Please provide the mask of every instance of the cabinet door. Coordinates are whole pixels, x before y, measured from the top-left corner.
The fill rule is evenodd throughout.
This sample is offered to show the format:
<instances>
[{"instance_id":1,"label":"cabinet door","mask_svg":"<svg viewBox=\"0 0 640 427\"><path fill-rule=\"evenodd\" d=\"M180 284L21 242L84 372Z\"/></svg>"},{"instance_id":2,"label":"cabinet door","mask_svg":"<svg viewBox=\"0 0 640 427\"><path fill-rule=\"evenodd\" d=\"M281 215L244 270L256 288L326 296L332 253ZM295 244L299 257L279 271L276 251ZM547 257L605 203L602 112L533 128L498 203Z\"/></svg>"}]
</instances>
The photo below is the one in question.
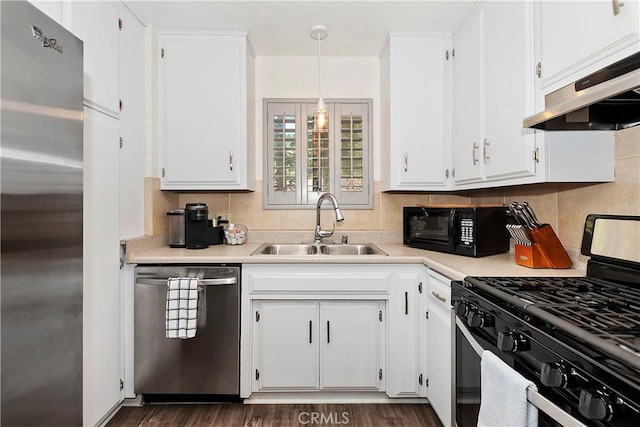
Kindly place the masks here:
<instances>
[{"instance_id":1,"label":"cabinet door","mask_svg":"<svg viewBox=\"0 0 640 427\"><path fill-rule=\"evenodd\" d=\"M84 95L87 105L118 118L119 106L119 28L118 3L110 1L71 1L65 3L65 26L84 42Z\"/></svg>"},{"instance_id":2,"label":"cabinet door","mask_svg":"<svg viewBox=\"0 0 640 427\"><path fill-rule=\"evenodd\" d=\"M119 258L120 252L119 225L119 175L118 171L119 147L119 121L85 106L84 113L84 213L83 312L83 416L85 425L94 425L122 400L120 387L121 361Z\"/></svg>"},{"instance_id":3,"label":"cabinet door","mask_svg":"<svg viewBox=\"0 0 640 427\"><path fill-rule=\"evenodd\" d=\"M535 164L533 157L534 145L534 131L522 128L522 120L532 108L534 88L533 75L527 68L527 56L531 51L533 41L525 29L531 27L533 17L528 4L524 2L487 2L484 4L486 37L485 50L485 136L478 152L478 157L485 168L485 176L487 181L503 180L536 175Z\"/></svg>"},{"instance_id":4,"label":"cabinet door","mask_svg":"<svg viewBox=\"0 0 640 427\"><path fill-rule=\"evenodd\" d=\"M246 123L246 39L237 36L187 35L159 36L159 45L163 52L159 65L159 135L160 163L163 189L234 189L241 185L241 172L246 173L247 128Z\"/></svg>"},{"instance_id":5,"label":"cabinet door","mask_svg":"<svg viewBox=\"0 0 640 427\"><path fill-rule=\"evenodd\" d=\"M381 333L384 316L383 309L383 304L376 301L358 301L352 302L342 301L340 302L321 302L320 333L322 342L320 348L320 388L325 389L341 389L378 390L382 381L380 377L382 368L381 358L382 344Z\"/></svg>"},{"instance_id":6,"label":"cabinet door","mask_svg":"<svg viewBox=\"0 0 640 427\"><path fill-rule=\"evenodd\" d=\"M254 310L260 318L255 322L254 347L258 351L257 364L254 368L253 391L294 390L317 389L319 384L319 346L318 334L319 304L315 302L291 301L267 301L253 304Z\"/></svg>"},{"instance_id":7,"label":"cabinet door","mask_svg":"<svg viewBox=\"0 0 640 427\"><path fill-rule=\"evenodd\" d=\"M462 27L454 34L453 45L455 50L453 78L453 165L455 169L455 184L461 184L482 181L482 148L484 129L484 10L481 6L475 8Z\"/></svg>"},{"instance_id":8,"label":"cabinet door","mask_svg":"<svg viewBox=\"0 0 640 427\"><path fill-rule=\"evenodd\" d=\"M435 188L442 189L449 185L450 145L449 121L450 95L449 38L423 37L405 37L399 36L391 38L390 91L390 126L391 151L390 157L384 161L391 161L390 176L390 189L403 190L425 190Z\"/></svg>"},{"instance_id":9,"label":"cabinet door","mask_svg":"<svg viewBox=\"0 0 640 427\"><path fill-rule=\"evenodd\" d=\"M122 141L120 152L120 238L125 239L138 237L144 235L144 211L145 143L145 62L145 28L138 20L125 6L120 11L123 24L120 48L121 61L120 66L120 80L123 104L123 108L120 114L120 134Z\"/></svg>"},{"instance_id":10,"label":"cabinet door","mask_svg":"<svg viewBox=\"0 0 640 427\"><path fill-rule=\"evenodd\" d=\"M428 364L427 372L428 381L427 396L430 403L444 426L450 426L452 422L452 351L451 347L452 339L450 288L450 281L434 272L429 271L429 297L428 301L429 307L427 356Z\"/></svg>"},{"instance_id":11,"label":"cabinet door","mask_svg":"<svg viewBox=\"0 0 640 427\"><path fill-rule=\"evenodd\" d=\"M424 277L425 268L421 268L422 272L396 273L396 282L394 288L393 306L389 314L389 362L388 395L392 397L416 397L425 395L424 378L427 376L423 366L426 361L426 350L425 346L427 338L425 331L426 311L423 292L426 288Z\"/></svg>"},{"instance_id":12,"label":"cabinet door","mask_svg":"<svg viewBox=\"0 0 640 427\"><path fill-rule=\"evenodd\" d=\"M537 26L542 74L542 83L545 93L555 90L618 60L638 51L640 46L639 29L639 4L636 0L627 2L606 0L598 0L578 3L570 1L539 1L539 21ZM619 3L619 13L615 15L613 3Z\"/></svg>"}]
</instances>

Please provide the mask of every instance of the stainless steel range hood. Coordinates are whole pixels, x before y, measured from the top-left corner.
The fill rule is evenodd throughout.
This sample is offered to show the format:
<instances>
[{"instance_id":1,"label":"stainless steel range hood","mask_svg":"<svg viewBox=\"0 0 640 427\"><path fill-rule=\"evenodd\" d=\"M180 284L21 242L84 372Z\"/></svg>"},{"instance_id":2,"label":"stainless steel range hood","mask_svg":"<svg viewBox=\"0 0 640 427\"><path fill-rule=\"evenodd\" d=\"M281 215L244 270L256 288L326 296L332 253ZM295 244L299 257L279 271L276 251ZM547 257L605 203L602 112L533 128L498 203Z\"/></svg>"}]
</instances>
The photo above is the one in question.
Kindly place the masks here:
<instances>
[{"instance_id":1,"label":"stainless steel range hood","mask_svg":"<svg viewBox=\"0 0 640 427\"><path fill-rule=\"evenodd\" d=\"M523 127L552 131L565 130L617 130L632 127L640 124L640 52L639 52L545 96L545 111L526 118L523 122Z\"/></svg>"}]
</instances>

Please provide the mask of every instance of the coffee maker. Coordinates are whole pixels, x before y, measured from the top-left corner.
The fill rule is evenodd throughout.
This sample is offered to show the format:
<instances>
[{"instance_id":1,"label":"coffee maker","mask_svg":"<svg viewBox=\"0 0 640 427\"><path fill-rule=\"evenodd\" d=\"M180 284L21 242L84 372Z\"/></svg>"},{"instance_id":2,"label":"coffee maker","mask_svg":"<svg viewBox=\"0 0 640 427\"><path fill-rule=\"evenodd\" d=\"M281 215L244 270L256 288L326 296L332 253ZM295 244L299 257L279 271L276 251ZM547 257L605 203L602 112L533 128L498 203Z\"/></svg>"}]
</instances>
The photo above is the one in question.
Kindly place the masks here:
<instances>
[{"instance_id":1,"label":"coffee maker","mask_svg":"<svg viewBox=\"0 0 640 427\"><path fill-rule=\"evenodd\" d=\"M209 246L207 242L208 228L208 206L204 203L187 203L185 210L185 247L188 249L201 249L206 248Z\"/></svg>"}]
</instances>

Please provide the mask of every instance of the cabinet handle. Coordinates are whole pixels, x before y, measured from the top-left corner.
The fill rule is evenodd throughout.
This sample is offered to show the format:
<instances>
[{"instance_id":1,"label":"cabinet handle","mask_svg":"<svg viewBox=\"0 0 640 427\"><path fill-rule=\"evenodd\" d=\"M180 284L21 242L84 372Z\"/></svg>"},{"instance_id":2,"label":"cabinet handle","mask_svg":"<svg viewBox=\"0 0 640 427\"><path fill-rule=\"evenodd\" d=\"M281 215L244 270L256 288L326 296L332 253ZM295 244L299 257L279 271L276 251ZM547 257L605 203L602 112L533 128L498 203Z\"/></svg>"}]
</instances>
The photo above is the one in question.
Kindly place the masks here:
<instances>
[{"instance_id":1,"label":"cabinet handle","mask_svg":"<svg viewBox=\"0 0 640 427\"><path fill-rule=\"evenodd\" d=\"M446 303L446 297L443 297L439 295L439 294L434 291L431 291L432 295L439 300L444 303Z\"/></svg>"},{"instance_id":2,"label":"cabinet handle","mask_svg":"<svg viewBox=\"0 0 640 427\"><path fill-rule=\"evenodd\" d=\"M408 292L405 292L405 315L408 315Z\"/></svg>"},{"instance_id":3,"label":"cabinet handle","mask_svg":"<svg viewBox=\"0 0 640 427\"><path fill-rule=\"evenodd\" d=\"M309 323L309 343L312 343L312 320L310 320Z\"/></svg>"},{"instance_id":4,"label":"cabinet handle","mask_svg":"<svg viewBox=\"0 0 640 427\"><path fill-rule=\"evenodd\" d=\"M476 142L473 143L472 152L472 159L473 165L476 165L478 161L476 154L477 150L479 147Z\"/></svg>"},{"instance_id":5,"label":"cabinet handle","mask_svg":"<svg viewBox=\"0 0 640 427\"><path fill-rule=\"evenodd\" d=\"M229 167L232 172L233 170L233 151L230 151L229 154Z\"/></svg>"},{"instance_id":6,"label":"cabinet handle","mask_svg":"<svg viewBox=\"0 0 640 427\"><path fill-rule=\"evenodd\" d=\"M483 155L485 165L487 163L485 162L491 158L487 155L487 146L491 144L486 140L486 137L483 142Z\"/></svg>"},{"instance_id":7,"label":"cabinet handle","mask_svg":"<svg viewBox=\"0 0 640 427\"><path fill-rule=\"evenodd\" d=\"M533 160L537 163L539 163L539 147L535 147L537 148L533 151Z\"/></svg>"},{"instance_id":8,"label":"cabinet handle","mask_svg":"<svg viewBox=\"0 0 640 427\"><path fill-rule=\"evenodd\" d=\"M536 65L536 74L538 78L541 78L542 70L541 62L538 62Z\"/></svg>"},{"instance_id":9,"label":"cabinet handle","mask_svg":"<svg viewBox=\"0 0 640 427\"><path fill-rule=\"evenodd\" d=\"M330 343L330 321L327 321L327 343Z\"/></svg>"},{"instance_id":10,"label":"cabinet handle","mask_svg":"<svg viewBox=\"0 0 640 427\"><path fill-rule=\"evenodd\" d=\"M618 0L612 0L613 12L614 16L618 15L620 12L620 7L624 6L624 3L623 3Z\"/></svg>"},{"instance_id":11,"label":"cabinet handle","mask_svg":"<svg viewBox=\"0 0 640 427\"><path fill-rule=\"evenodd\" d=\"M404 171L407 172L408 170L408 154L406 151L404 154Z\"/></svg>"}]
</instances>

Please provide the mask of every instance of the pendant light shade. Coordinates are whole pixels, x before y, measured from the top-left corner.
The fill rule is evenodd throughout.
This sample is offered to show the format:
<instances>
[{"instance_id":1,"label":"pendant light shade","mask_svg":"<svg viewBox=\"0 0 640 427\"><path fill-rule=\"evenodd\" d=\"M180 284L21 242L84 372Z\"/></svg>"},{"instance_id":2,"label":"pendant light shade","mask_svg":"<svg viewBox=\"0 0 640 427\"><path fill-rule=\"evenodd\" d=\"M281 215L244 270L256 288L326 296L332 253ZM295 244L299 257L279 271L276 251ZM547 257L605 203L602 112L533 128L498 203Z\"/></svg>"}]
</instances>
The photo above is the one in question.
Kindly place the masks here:
<instances>
[{"instance_id":1,"label":"pendant light shade","mask_svg":"<svg viewBox=\"0 0 640 427\"><path fill-rule=\"evenodd\" d=\"M311 37L318 41L318 71L319 85L318 102L316 110L315 126L317 130L325 130L327 123L327 109L322 96L321 58L321 40L325 39L328 35L327 27L323 25L316 25L311 28L310 33Z\"/></svg>"}]
</instances>

